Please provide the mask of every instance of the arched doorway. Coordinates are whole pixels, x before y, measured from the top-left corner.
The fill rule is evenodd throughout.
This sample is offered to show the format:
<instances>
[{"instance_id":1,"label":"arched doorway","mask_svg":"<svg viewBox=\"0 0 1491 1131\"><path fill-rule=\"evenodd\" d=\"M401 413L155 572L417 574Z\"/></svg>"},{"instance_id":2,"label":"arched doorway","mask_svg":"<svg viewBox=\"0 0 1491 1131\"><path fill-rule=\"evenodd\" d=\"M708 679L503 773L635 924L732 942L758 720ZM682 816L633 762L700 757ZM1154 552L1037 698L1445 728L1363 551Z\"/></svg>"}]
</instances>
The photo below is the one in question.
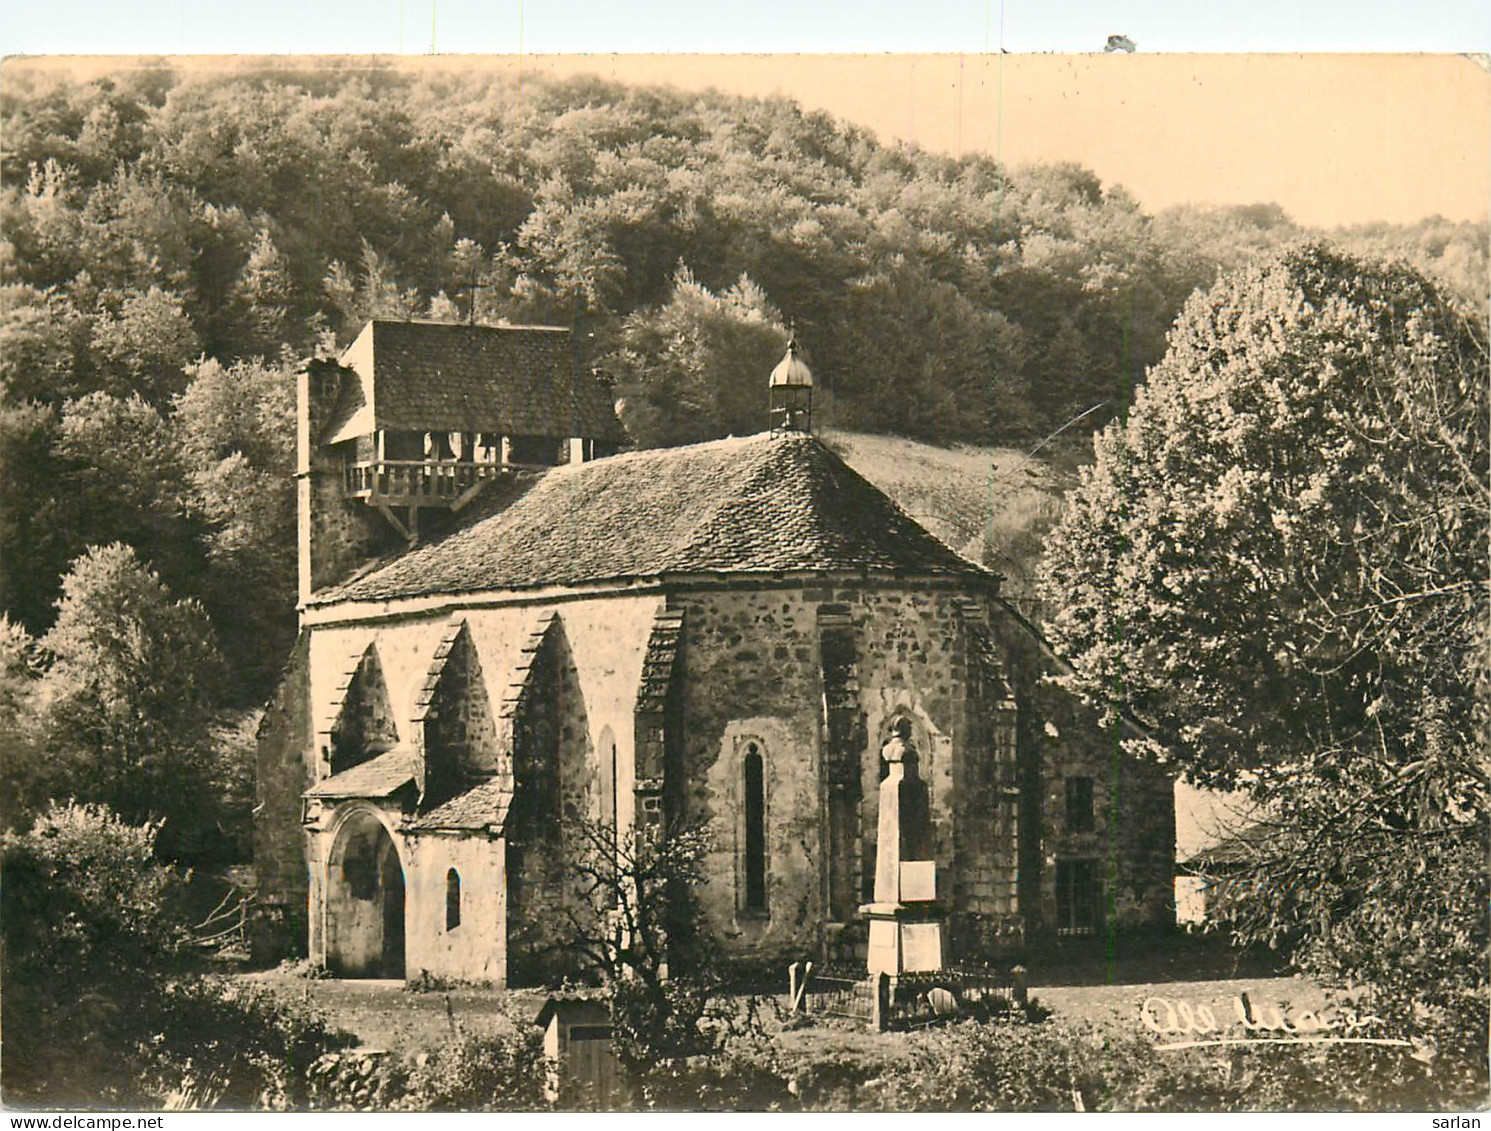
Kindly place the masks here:
<instances>
[{"instance_id":1,"label":"arched doorway","mask_svg":"<svg viewBox=\"0 0 1491 1131\"><path fill-rule=\"evenodd\" d=\"M339 830L328 863L326 890L326 959L328 968L338 976L359 978L401 978L405 975L404 960L405 883L397 849L383 824L372 813L364 811L352 815Z\"/></svg>"}]
</instances>

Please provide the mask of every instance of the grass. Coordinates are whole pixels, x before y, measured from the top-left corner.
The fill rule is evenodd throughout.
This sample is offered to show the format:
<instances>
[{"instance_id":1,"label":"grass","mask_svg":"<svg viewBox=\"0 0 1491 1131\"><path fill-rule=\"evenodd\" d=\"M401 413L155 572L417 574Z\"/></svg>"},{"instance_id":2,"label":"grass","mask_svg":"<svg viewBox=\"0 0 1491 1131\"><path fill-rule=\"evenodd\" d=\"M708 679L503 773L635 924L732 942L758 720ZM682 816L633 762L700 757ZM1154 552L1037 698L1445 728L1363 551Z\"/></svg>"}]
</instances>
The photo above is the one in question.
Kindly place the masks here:
<instances>
[{"instance_id":1,"label":"grass","mask_svg":"<svg viewBox=\"0 0 1491 1131\"><path fill-rule=\"evenodd\" d=\"M1018 449L962 445L946 448L890 436L828 431L821 438L860 474L895 500L906 512L955 550L1006 575L1005 594L1018 600L1032 597L1035 572L1045 534L1062 513L1064 492L1077 484L1077 468L1089 459L1085 443L1070 440L1047 447L1034 456Z\"/></svg>"},{"instance_id":2,"label":"grass","mask_svg":"<svg viewBox=\"0 0 1491 1131\"><path fill-rule=\"evenodd\" d=\"M1281 976L1267 961L1173 935L1112 962L1102 951L1075 951L1030 963L1030 993L1061 1019L1090 1022L1118 1033L1144 1035L1139 1011L1147 999L1156 996L1208 1005L1219 1019L1234 1017L1233 998L1245 992L1255 1006L1290 1006L1294 1012L1324 1005L1323 991L1306 979ZM458 1028L467 1033L491 1033L510 1026L509 1018L532 1019L549 995L544 989L501 990L466 985L444 992L410 993L399 980L309 979L278 969L241 976L285 996L307 1000L328 1012L333 1024L355 1034L366 1048L409 1054L432 1049ZM871 1034L859 1023L833 1019L817 1019L811 1024L780 1028L787 1002L784 993L759 1013L774 1041L788 1056L809 1058L830 1051L838 1062L887 1062L913 1056L919 1038L916 1033Z\"/></svg>"},{"instance_id":3,"label":"grass","mask_svg":"<svg viewBox=\"0 0 1491 1131\"><path fill-rule=\"evenodd\" d=\"M409 1053L428 1051L453 1034L456 1027L470 1034L498 1032L511 1026L507 1015L530 1019L536 1015L549 994L541 990L496 991L490 988L464 985L446 992L407 992L401 980L308 978L277 969L240 976L283 997L304 1000L327 1012L333 1025L354 1034L364 1048Z\"/></svg>"}]
</instances>

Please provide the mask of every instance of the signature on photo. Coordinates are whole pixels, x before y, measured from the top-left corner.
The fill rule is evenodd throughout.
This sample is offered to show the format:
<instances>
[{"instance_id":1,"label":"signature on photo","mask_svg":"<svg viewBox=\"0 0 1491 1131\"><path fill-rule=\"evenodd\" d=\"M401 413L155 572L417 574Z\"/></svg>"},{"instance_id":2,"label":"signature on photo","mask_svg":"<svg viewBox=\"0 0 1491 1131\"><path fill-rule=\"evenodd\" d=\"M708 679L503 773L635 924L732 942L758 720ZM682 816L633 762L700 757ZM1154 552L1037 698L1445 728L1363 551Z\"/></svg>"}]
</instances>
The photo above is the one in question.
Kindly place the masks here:
<instances>
[{"instance_id":1,"label":"signature on photo","mask_svg":"<svg viewBox=\"0 0 1491 1131\"><path fill-rule=\"evenodd\" d=\"M1159 1050L1253 1044L1359 1044L1415 1048L1425 1055L1433 1055L1424 1044L1406 1039L1366 1035L1384 1024L1382 1017L1360 1013L1348 1006L1293 1012L1288 1005L1254 1006L1245 992L1230 999L1234 1018L1220 1017L1207 1003L1157 996L1146 998L1138 1013L1145 1028L1161 1036L1177 1038L1155 1046Z\"/></svg>"}]
</instances>

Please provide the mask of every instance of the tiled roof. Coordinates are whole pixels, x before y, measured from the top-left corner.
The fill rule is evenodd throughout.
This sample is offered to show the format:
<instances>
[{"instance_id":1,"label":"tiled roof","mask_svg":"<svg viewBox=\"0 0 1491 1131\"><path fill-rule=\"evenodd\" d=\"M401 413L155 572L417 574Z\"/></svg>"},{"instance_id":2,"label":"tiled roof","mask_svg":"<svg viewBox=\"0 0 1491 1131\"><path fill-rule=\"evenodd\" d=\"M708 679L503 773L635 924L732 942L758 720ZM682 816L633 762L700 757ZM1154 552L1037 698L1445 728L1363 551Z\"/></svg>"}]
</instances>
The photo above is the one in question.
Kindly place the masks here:
<instances>
[{"instance_id":1,"label":"tiled roof","mask_svg":"<svg viewBox=\"0 0 1491 1131\"><path fill-rule=\"evenodd\" d=\"M607 390L591 373L577 370L568 329L550 327L494 327L412 321L373 320L343 355L343 364L357 369L360 380L346 380L324 435L329 443L380 428L398 431L482 431L517 436L583 437L621 443L627 439Z\"/></svg>"},{"instance_id":2,"label":"tiled roof","mask_svg":"<svg viewBox=\"0 0 1491 1131\"><path fill-rule=\"evenodd\" d=\"M304 793L306 797L335 799L344 798L383 798L416 780L417 756L408 748L397 748L323 780Z\"/></svg>"},{"instance_id":3,"label":"tiled roof","mask_svg":"<svg viewBox=\"0 0 1491 1131\"><path fill-rule=\"evenodd\" d=\"M453 797L409 822L406 827L414 831L422 831L500 828L504 825L513 793L511 777L503 776L484 782Z\"/></svg>"},{"instance_id":4,"label":"tiled roof","mask_svg":"<svg viewBox=\"0 0 1491 1131\"><path fill-rule=\"evenodd\" d=\"M348 583L314 596L315 604L653 577L668 574L718 574L799 571L879 571L915 575L942 574L984 578L993 576L940 542L817 440L802 434L774 437L763 434L678 448L636 452L551 470L519 499L498 513L478 516L440 539L410 551Z\"/></svg>"}]
</instances>

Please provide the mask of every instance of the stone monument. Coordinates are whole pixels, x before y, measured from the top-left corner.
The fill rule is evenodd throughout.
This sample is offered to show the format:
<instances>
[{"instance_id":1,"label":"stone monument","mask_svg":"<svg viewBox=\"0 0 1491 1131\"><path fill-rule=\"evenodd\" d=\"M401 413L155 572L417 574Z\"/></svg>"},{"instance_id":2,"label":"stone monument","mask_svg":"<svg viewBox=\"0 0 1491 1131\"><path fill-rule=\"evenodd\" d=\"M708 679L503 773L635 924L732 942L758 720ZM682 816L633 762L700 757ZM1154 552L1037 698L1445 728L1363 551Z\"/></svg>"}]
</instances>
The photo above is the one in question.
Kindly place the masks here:
<instances>
[{"instance_id":1,"label":"stone monument","mask_svg":"<svg viewBox=\"0 0 1491 1131\"><path fill-rule=\"evenodd\" d=\"M945 910L936 897L936 863L931 857L930 811L926 784L919 779L917 752L911 736L910 720L901 719L880 753L888 771L880 786L874 902L860 908L869 921L868 969L871 975L886 973L893 978L903 973L940 970L943 965L943 933Z\"/></svg>"}]
</instances>

